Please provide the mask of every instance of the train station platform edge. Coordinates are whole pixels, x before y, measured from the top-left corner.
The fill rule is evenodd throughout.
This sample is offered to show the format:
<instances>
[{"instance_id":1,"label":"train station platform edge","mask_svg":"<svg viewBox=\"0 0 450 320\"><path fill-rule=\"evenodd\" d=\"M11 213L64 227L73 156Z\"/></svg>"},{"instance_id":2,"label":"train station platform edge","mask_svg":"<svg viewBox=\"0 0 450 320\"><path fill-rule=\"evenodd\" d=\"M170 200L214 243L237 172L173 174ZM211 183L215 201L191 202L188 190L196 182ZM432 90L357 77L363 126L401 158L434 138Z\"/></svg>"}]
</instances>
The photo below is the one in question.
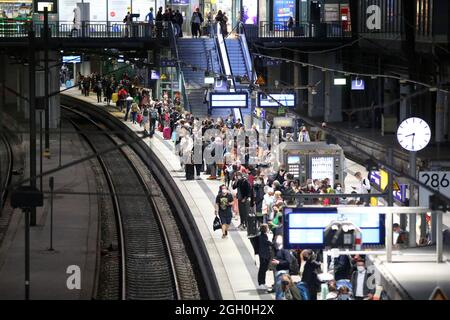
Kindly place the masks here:
<instances>
[{"instance_id":1,"label":"train station platform edge","mask_svg":"<svg viewBox=\"0 0 450 320\"><path fill-rule=\"evenodd\" d=\"M263 291L257 290L257 282L258 262L250 242L247 238L247 232L237 230L238 221L233 220L228 239L222 239L221 230L213 231L214 208L215 198L222 183L220 180L213 181L209 180L202 173L201 180L186 181L184 172L180 171L181 167L177 156L175 155L173 142L163 139L161 133L157 132L152 139L146 137L144 140L160 159L172 176L189 207L203 239L216 275L223 299L228 300L273 300L274 296ZM96 96L83 97L77 89L71 89L63 93L105 109L104 103L97 103ZM119 112L113 106L109 110L112 115L119 118L132 130L141 136L143 129L138 125L123 121L124 114ZM267 272L266 283L269 287L273 282L272 272Z\"/></svg>"}]
</instances>

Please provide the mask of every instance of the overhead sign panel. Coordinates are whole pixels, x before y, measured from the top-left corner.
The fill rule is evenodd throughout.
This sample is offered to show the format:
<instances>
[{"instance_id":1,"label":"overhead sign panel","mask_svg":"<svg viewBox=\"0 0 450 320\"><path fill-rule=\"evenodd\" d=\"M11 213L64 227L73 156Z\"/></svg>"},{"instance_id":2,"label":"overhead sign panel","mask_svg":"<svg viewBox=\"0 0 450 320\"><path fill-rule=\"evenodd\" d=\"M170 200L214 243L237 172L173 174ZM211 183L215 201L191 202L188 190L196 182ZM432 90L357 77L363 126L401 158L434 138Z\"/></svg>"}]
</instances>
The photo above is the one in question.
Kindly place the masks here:
<instances>
[{"instance_id":1,"label":"overhead sign panel","mask_svg":"<svg viewBox=\"0 0 450 320\"><path fill-rule=\"evenodd\" d=\"M258 100L258 106L261 108L276 108L280 107L291 108L295 108L296 106L296 96L294 93L284 94L274 94L268 93L270 94L259 93Z\"/></svg>"},{"instance_id":2,"label":"overhead sign panel","mask_svg":"<svg viewBox=\"0 0 450 320\"><path fill-rule=\"evenodd\" d=\"M361 229L363 244L384 244L385 229L384 228L384 215L380 214L346 214L343 216L337 212L337 208L284 208L284 243L287 244L286 248L293 249L302 249L306 248L317 249L324 248L324 243L323 232L331 222L341 219L350 221Z\"/></svg>"},{"instance_id":3,"label":"overhead sign panel","mask_svg":"<svg viewBox=\"0 0 450 320\"><path fill-rule=\"evenodd\" d=\"M210 109L223 108L248 108L248 93L244 92L242 93L210 93Z\"/></svg>"}]
</instances>

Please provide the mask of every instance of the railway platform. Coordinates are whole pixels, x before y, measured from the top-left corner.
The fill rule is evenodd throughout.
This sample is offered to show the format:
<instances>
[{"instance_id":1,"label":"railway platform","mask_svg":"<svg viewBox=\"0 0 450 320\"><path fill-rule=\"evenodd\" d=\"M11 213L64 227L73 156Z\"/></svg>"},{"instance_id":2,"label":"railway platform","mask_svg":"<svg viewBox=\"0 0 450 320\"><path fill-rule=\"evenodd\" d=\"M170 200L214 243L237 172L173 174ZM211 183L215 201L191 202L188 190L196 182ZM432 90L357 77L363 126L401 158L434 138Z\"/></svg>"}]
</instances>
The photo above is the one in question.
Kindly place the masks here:
<instances>
[{"instance_id":1,"label":"railway platform","mask_svg":"<svg viewBox=\"0 0 450 320\"><path fill-rule=\"evenodd\" d=\"M49 176L45 176L43 180L44 200L44 208L37 208L36 226L30 228L30 299L51 300L68 300L91 299L95 290L95 286L99 220L99 210L96 192L95 174L89 162L84 162L52 174L54 178L54 190L59 193L54 195L53 208L53 251L49 251L50 243L50 213ZM24 279L25 262L24 243L24 216L19 208L12 212L8 228L0 247L0 300L21 300L25 298ZM87 155L89 151L74 130L74 135L67 134L62 147L62 165L66 164ZM51 136L52 158L43 160L43 172L59 167L59 143L56 137ZM66 283L76 284L75 280L71 282L73 271L67 273L69 266L79 267L81 287L69 289ZM67 132L74 129L67 123L63 121L63 130ZM28 178L29 169L25 166L23 175L20 179ZM29 158L24 162L29 164ZM39 156L37 161L39 165ZM40 182L38 178L38 187Z\"/></svg>"},{"instance_id":2,"label":"railway platform","mask_svg":"<svg viewBox=\"0 0 450 320\"><path fill-rule=\"evenodd\" d=\"M227 300L267 300L274 299L274 295L269 294L264 291L257 290L258 259L254 254L251 244L247 237L247 232L238 230L239 220L232 220L229 239L222 239L220 230L213 231L212 224L214 217L214 205L216 196L222 183L220 180L207 180L207 175L201 175L201 180L187 181L180 165L179 159L174 153L174 145L172 141L164 140L160 132L156 132L153 139L144 138L144 140L167 168L187 203L195 220L204 241L220 287L222 297ZM64 94L90 103L94 105L108 110L110 114L123 121L124 114L120 112L113 106L107 107L102 103L97 103L96 96L92 95L87 97L83 96L77 89L69 89ZM347 168L346 188L349 194L352 190L351 186L357 183L353 174L358 171L368 175L364 167L349 161ZM126 125L137 134L142 135L142 128L127 121ZM267 272L265 282L269 285L273 283L273 272ZM294 276L294 280L299 281L299 277Z\"/></svg>"}]
</instances>

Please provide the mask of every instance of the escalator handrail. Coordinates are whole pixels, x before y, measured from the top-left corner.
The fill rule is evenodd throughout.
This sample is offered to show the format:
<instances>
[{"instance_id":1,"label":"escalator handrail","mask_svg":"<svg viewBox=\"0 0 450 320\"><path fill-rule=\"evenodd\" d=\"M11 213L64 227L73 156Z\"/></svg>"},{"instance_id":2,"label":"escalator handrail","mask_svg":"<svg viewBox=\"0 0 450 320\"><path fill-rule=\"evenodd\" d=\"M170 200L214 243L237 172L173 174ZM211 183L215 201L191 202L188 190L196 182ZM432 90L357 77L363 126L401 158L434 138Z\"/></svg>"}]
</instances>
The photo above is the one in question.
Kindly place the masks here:
<instances>
[{"instance_id":1,"label":"escalator handrail","mask_svg":"<svg viewBox=\"0 0 450 320\"><path fill-rule=\"evenodd\" d=\"M220 24L216 24L216 29L215 42L216 40L220 49L220 56L224 71L225 75L231 77L232 83L232 88L230 88L230 92L236 92L236 85L235 80L232 73L227 47L225 41L225 39L221 33ZM233 113L236 120L239 119L243 123L242 113L240 108L233 108Z\"/></svg>"}]
</instances>

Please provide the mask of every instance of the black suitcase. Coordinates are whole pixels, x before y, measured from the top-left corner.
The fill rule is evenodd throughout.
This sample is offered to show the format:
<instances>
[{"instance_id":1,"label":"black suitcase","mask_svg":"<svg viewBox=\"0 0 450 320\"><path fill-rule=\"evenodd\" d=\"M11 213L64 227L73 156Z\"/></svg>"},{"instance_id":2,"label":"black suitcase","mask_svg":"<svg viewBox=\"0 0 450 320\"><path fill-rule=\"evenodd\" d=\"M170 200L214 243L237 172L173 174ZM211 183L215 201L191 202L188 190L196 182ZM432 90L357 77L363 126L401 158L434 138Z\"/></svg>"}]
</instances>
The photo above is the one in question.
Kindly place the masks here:
<instances>
[{"instance_id":1,"label":"black suitcase","mask_svg":"<svg viewBox=\"0 0 450 320\"><path fill-rule=\"evenodd\" d=\"M254 213L250 213L248 216L247 223L247 233L248 237L255 236L258 234L258 224L257 217Z\"/></svg>"},{"instance_id":2,"label":"black suitcase","mask_svg":"<svg viewBox=\"0 0 450 320\"><path fill-rule=\"evenodd\" d=\"M185 164L186 179L189 180L194 180L195 178L195 169L194 165L190 164Z\"/></svg>"}]
</instances>

